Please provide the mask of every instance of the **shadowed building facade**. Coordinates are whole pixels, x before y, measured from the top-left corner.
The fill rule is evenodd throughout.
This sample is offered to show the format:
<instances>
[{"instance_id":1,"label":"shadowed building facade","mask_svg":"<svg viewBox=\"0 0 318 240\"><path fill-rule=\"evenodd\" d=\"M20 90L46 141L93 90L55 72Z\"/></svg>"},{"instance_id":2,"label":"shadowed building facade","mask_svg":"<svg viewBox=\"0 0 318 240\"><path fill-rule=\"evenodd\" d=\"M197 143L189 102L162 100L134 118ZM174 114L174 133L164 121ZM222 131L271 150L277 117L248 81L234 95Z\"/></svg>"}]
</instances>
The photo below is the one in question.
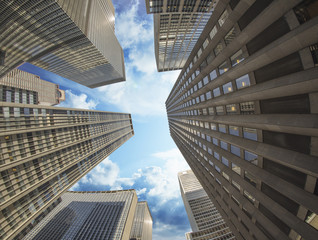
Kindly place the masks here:
<instances>
[{"instance_id":1,"label":"shadowed building facade","mask_svg":"<svg viewBox=\"0 0 318 240\"><path fill-rule=\"evenodd\" d=\"M158 72L182 69L188 58L195 44L219 0L197 0L199 1L185 0L174 1L166 0L146 0L147 14L153 14L154 28L155 54Z\"/></svg>"},{"instance_id":2,"label":"shadowed building facade","mask_svg":"<svg viewBox=\"0 0 318 240\"><path fill-rule=\"evenodd\" d=\"M124 58L122 49L115 35L114 30L115 12L111 0L81 0L83 1L71 0L10 1L4 0L0 4L0 78L4 76L12 70L25 62L27 62L71 80L92 88L125 80Z\"/></svg>"},{"instance_id":3,"label":"shadowed building facade","mask_svg":"<svg viewBox=\"0 0 318 240\"><path fill-rule=\"evenodd\" d=\"M0 214L0 239L6 239L21 238L52 209L52 204L56 205L61 194L67 190L75 183L130 138L134 133L130 114L77 109L55 107L4 102L0 102Z\"/></svg>"},{"instance_id":4,"label":"shadowed building facade","mask_svg":"<svg viewBox=\"0 0 318 240\"><path fill-rule=\"evenodd\" d=\"M44 240L63 239L67 240L93 239L129 240L131 229L133 225L137 204L137 196L135 190L123 190L119 191L75 192L67 192L62 195L60 203L34 228L22 239Z\"/></svg>"},{"instance_id":5,"label":"shadowed building facade","mask_svg":"<svg viewBox=\"0 0 318 240\"><path fill-rule=\"evenodd\" d=\"M151 214L148 205L146 201L142 201L137 203L136 211L134 216L134 220L130 235L130 240L151 240L152 238L152 228L153 222Z\"/></svg>"},{"instance_id":6,"label":"shadowed building facade","mask_svg":"<svg viewBox=\"0 0 318 240\"><path fill-rule=\"evenodd\" d=\"M171 135L196 176L212 201L238 239L316 239L318 235L317 217L318 211L318 151L318 63L317 59L318 27L318 1L282 0L270 1L225 0L219 2L200 37L166 101L166 105Z\"/></svg>"},{"instance_id":7,"label":"shadowed building facade","mask_svg":"<svg viewBox=\"0 0 318 240\"><path fill-rule=\"evenodd\" d=\"M188 171L179 172L178 177L180 188L181 194L188 217L192 230L192 232L186 234L186 240L196 240L213 239L218 240L235 239L234 235L226 224L222 217L211 201L203 188L198 180L195 176L192 170L186 170Z\"/></svg>"},{"instance_id":8,"label":"shadowed building facade","mask_svg":"<svg viewBox=\"0 0 318 240\"><path fill-rule=\"evenodd\" d=\"M60 103L60 102L65 100L65 91L60 89L58 85L44 80L40 79L40 77L33 74L22 71L18 69L14 69L4 77L0 79L0 101L21 103L28 104L35 104L52 106Z\"/></svg>"}]
</instances>

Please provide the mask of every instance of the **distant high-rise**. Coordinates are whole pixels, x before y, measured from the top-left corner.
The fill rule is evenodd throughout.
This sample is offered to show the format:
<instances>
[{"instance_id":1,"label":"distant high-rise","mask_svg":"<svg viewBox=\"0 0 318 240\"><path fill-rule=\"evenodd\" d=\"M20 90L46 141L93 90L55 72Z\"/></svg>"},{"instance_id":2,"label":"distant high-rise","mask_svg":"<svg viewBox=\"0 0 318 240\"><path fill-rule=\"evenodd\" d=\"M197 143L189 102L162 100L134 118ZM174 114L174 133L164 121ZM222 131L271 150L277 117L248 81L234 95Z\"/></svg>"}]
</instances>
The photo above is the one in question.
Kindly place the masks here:
<instances>
[{"instance_id":1,"label":"distant high-rise","mask_svg":"<svg viewBox=\"0 0 318 240\"><path fill-rule=\"evenodd\" d=\"M62 195L60 203L29 232L23 239L26 240L55 240L59 239L72 240L93 239L122 240L129 240L130 233L133 225L137 204L137 196L135 190L122 190L120 191L76 192L67 192ZM147 238L137 238L140 239L145 239ZM151 240L151 237L147 239Z\"/></svg>"},{"instance_id":2,"label":"distant high-rise","mask_svg":"<svg viewBox=\"0 0 318 240\"><path fill-rule=\"evenodd\" d=\"M115 12L111 0L43 0L35 1L27 0L25 1L1 1L0 6L0 78L6 75L12 70L25 62L27 62L89 87L96 87L125 80L124 58L122 49L115 35L114 30Z\"/></svg>"},{"instance_id":3,"label":"distant high-rise","mask_svg":"<svg viewBox=\"0 0 318 240\"><path fill-rule=\"evenodd\" d=\"M318 1L262 0L251 1L243 0L218 1L219 2L195 46L187 62L181 72L166 102L170 132L172 137L206 192L237 238L252 239L316 239L318 235L317 217L318 213L318 91Z\"/></svg>"},{"instance_id":4,"label":"distant high-rise","mask_svg":"<svg viewBox=\"0 0 318 240\"><path fill-rule=\"evenodd\" d=\"M58 85L47 81L42 80L39 76L16 69L15 69L4 77L0 79L0 101L12 102L28 104L36 104L52 106L60 103L60 102L65 100L65 92L60 89Z\"/></svg>"},{"instance_id":5,"label":"distant high-rise","mask_svg":"<svg viewBox=\"0 0 318 240\"><path fill-rule=\"evenodd\" d=\"M213 239L218 240L235 239L234 235L229 228L216 208L211 201L203 188L198 180L195 176L191 169L186 171L180 172L178 174L178 179L179 181L181 194L189 220L192 229L192 233L186 233L187 240L194 240Z\"/></svg>"},{"instance_id":6,"label":"distant high-rise","mask_svg":"<svg viewBox=\"0 0 318 240\"><path fill-rule=\"evenodd\" d=\"M22 231L19 236L23 236L34 224L38 218L57 201L61 194L67 190L82 177L130 138L134 133L130 114L55 107L4 102L0 102L0 214L0 239L12 239Z\"/></svg>"},{"instance_id":7,"label":"distant high-rise","mask_svg":"<svg viewBox=\"0 0 318 240\"><path fill-rule=\"evenodd\" d=\"M219 0L203 0L193 1L185 0L177 1L155 0L145 0L146 2L147 13L155 14L153 15L154 22L154 30L155 54L158 71L166 71L182 69L188 58L193 48Z\"/></svg>"},{"instance_id":8,"label":"distant high-rise","mask_svg":"<svg viewBox=\"0 0 318 240\"><path fill-rule=\"evenodd\" d=\"M147 202L143 201L137 203L136 211L134 216L134 220L130 235L130 240L151 240L152 238L152 226L153 222L152 218Z\"/></svg>"}]
</instances>

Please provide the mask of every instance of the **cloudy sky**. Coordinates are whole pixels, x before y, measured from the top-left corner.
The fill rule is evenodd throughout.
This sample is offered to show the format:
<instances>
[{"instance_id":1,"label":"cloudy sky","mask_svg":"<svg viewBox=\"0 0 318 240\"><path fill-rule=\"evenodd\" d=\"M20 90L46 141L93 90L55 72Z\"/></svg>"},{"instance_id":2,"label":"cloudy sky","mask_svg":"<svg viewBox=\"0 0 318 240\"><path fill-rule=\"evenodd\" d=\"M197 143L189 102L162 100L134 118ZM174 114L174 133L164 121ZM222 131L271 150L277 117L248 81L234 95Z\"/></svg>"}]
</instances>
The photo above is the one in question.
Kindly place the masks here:
<instances>
[{"instance_id":1,"label":"cloudy sky","mask_svg":"<svg viewBox=\"0 0 318 240\"><path fill-rule=\"evenodd\" d=\"M179 75L179 71L157 73L154 54L153 23L153 15L147 15L144 0L112 0L116 10L116 20L115 25L117 37L124 51L125 58L126 82L118 83L108 86L91 89L37 68L29 64L22 65L20 69L39 75L44 79L59 84L61 89L66 90L66 100L60 106L132 113L135 136L118 149L76 184L72 189L81 191L92 190L136 189L139 199L148 201L154 222L153 235L153 240L174 240L185 239L185 232L191 231L181 197L177 177L178 172L189 168L170 136L164 103L175 81Z\"/></svg>"}]
</instances>

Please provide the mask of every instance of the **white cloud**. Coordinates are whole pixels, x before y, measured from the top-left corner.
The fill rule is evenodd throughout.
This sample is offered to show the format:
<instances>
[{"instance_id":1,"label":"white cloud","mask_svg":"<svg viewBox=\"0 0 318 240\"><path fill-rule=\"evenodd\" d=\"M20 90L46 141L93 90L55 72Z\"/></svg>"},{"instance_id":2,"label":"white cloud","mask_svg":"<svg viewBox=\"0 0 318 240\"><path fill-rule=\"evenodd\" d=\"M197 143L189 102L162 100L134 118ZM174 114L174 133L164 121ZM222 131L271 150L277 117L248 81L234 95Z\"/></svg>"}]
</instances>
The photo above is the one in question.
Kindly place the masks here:
<instances>
[{"instance_id":1,"label":"white cloud","mask_svg":"<svg viewBox=\"0 0 318 240\"><path fill-rule=\"evenodd\" d=\"M104 160L98 165L88 174L81 179L79 183L83 183L86 184L86 183L94 185L103 185L114 186L119 175L119 169L118 165L114 163L108 157Z\"/></svg>"},{"instance_id":2,"label":"white cloud","mask_svg":"<svg viewBox=\"0 0 318 240\"><path fill-rule=\"evenodd\" d=\"M60 103L59 106L62 107L66 107L84 109L95 109L98 103L93 100L92 99L88 100L88 96L86 94L82 93L79 95L73 94L71 90L66 90L66 100Z\"/></svg>"},{"instance_id":3,"label":"white cloud","mask_svg":"<svg viewBox=\"0 0 318 240\"><path fill-rule=\"evenodd\" d=\"M126 178L121 178L119 175L119 166L108 158L103 161L79 181L79 185L73 186L74 189L78 188L81 184L86 184L98 186L107 186L112 190L119 190L123 189L123 186L128 187L132 187L138 180L138 182L142 181L143 188L137 190L137 194L145 194L149 197L159 198L158 209L153 209L154 211L158 210L160 206L170 200L180 198L180 191L177 177L177 173L190 168L177 148L175 148L167 151L154 153L152 156L159 159L163 162L162 167L156 166L152 166L140 169L130 177Z\"/></svg>"},{"instance_id":4,"label":"white cloud","mask_svg":"<svg viewBox=\"0 0 318 240\"><path fill-rule=\"evenodd\" d=\"M189 167L182 155L178 149L175 148L168 151L155 153L153 156L162 160L164 163L162 168L158 167L155 167L150 171L145 172L145 177L146 175L147 182L151 183L153 187L150 189L149 194L151 196L158 196L161 200L161 205L168 201L172 199L180 197L180 192L179 185L177 177L177 173L186 169L189 169Z\"/></svg>"},{"instance_id":5,"label":"white cloud","mask_svg":"<svg viewBox=\"0 0 318 240\"><path fill-rule=\"evenodd\" d=\"M118 39L120 43L123 48L129 48L133 45L140 43L146 42L153 39L153 27L152 22L147 21L139 19L138 12L139 0L131 1L130 7L126 8L128 9L120 14L116 13L116 20L115 24L116 34ZM152 18L151 14L148 18Z\"/></svg>"},{"instance_id":6,"label":"white cloud","mask_svg":"<svg viewBox=\"0 0 318 240\"><path fill-rule=\"evenodd\" d=\"M143 189L136 190L136 193L138 196L142 194L146 193L147 189L148 188L141 188Z\"/></svg>"}]
</instances>

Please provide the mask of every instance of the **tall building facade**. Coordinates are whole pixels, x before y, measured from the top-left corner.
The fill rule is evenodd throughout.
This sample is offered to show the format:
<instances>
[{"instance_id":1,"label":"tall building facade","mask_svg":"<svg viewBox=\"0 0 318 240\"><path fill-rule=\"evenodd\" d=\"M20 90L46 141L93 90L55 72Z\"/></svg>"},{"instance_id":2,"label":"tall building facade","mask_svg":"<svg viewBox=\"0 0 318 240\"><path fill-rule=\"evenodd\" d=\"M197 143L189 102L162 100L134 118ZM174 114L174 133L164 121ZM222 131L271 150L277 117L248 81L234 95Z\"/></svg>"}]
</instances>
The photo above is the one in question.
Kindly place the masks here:
<instances>
[{"instance_id":1,"label":"tall building facade","mask_svg":"<svg viewBox=\"0 0 318 240\"><path fill-rule=\"evenodd\" d=\"M131 229L133 225L137 204L137 196L135 190L120 190L122 191L72 192L66 192L61 197L61 202L38 224L22 239L27 240L50 240L63 239L67 240L94 239L123 240L129 240Z\"/></svg>"},{"instance_id":2,"label":"tall building facade","mask_svg":"<svg viewBox=\"0 0 318 240\"><path fill-rule=\"evenodd\" d=\"M186 240L196 240L213 239L218 240L235 239L234 235L226 224L222 217L211 201L203 188L198 180L195 176L192 170L186 170L178 173L178 177L180 188L181 194L188 217L192 230L192 232L186 234Z\"/></svg>"},{"instance_id":3,"label":"tall building facade","mask_svg":"<svg viewBox=\"0 0 318 240\"><path fill-rule=\"evenodd\" d=\"M136 211L134 217L134 219L130 235L130 240L151 240L152 238L152 228L153 222L151 214L148 205L146 201L142 201L137 203Z\"/></svg>"},{"instance_id":4,"label":"tall building facade","mask_svg":"<svg viewBox=\"0 0 318 240\"><path fill-rule=\"evenodd\" d=\"M197 0L199 1L185 0L174 1L166 0L146 0L147 14L153 14L154 27L155 54L158 72L165 71L182 69L201 33L212 13L219 0Z\"/></svg>"},{"instance_id":5,"label":"tall building facade","mask_svg":"<svg viewBox=\"0 0 318 240\"><path fill-rule=\"evenodd\" d=\"M0 78L4 76L12 70L25 62L28 62L39 67L89 87L97 87L125 80L124 58L122 49L115 35L114 30L115 12L111 0L85 0L81 1L73 0L7 1L0 2L0 14L1 18L0 33Z\"/></svg>"},{"instance_id":6,"label":"tall building facade","mask_svg":"<svg viewBox=\"0 0 318 240\"><path fill-rule=\"evenodd\" d=\"M219 2L208 22L166 101L166 105L171 135L180 150L210 198L236 236L246 239L316 239L318 235L317 219L318 209L318 151L318 72L317 67L318 1L282 0L251 1L243 0L226 0Z\"/></svg>"},{"instance_id":7,"label":"tall building facade","mask_svg":"<svg viewBox=\"0 0 318 240\"><path fill-rule=\"evenodd\" d=\"M19 70L20 69L15 69L4 77L0 79L0 101L12 102L28 104L36 104L52 106L60 103L60 102L65 100L65 91L60 89L58 85L47 81L42 80L39 76Z\"/></svg>"},{"instance_id":8,"label":"tall building facade","mask_svg":"<svg viewBox=\"0 0 318 240\"><path fill-rule=\"evenodd\" d=\"M22 231L26 233L36 218L53 205L56 205L61 194L67 190L82 177L130 138L134 133L130 114L97 111L46 106L22 104L5 102L0 102L0 204L0 239L12 239Z\"/></svg>"}]
</instances>

